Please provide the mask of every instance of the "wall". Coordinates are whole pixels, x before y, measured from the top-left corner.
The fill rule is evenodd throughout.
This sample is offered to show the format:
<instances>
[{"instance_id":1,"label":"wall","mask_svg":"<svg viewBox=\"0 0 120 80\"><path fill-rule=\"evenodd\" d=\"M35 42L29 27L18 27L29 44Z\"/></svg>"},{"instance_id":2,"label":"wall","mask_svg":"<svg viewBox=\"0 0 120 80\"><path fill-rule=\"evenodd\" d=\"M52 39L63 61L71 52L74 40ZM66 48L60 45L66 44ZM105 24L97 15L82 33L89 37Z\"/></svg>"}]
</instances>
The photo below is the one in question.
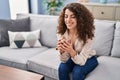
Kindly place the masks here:
<instances>
[{"instance_id":1,"label":"wall","mask_svg":"<svg viewBox=\"0 0 120 80\"><path fill-rule=\"evenodd\" d=\"M10 19L11 17L9 4L9 0L0 0L0 19ZM43 0L30 0L31 2L30 1L31 7L31 13L40 14L45 14L45 7L44 9L43 5L44 7ZM78 0L66 0L65 5L71 2L75 2ZM116 2L119 0L108 0L108 2L113 2L111 3ZM91 2L99 2L99 0L88 0Z\"/></svg>"},{"instance_id":2,"label":"wall","mask_svg":"<svg viewBox=\"0 0 120 80\"><path fill-rule=\"evenodd\" d=\"M27 9L28 8L28 5L27 6L25 6L27 2L27 0L25 0L25 1L23 0L24 2L23 4L21 0L20 1L17 0L14 0L14 2L16 1L16 3L13 3L13 4L10 3L9 5L9 1L13 1L13 0L0 0L0 19L11 19L11 18L15 18L15 17L12 17L12 15L15 15L17 11L19 13L19 12L24 12L27 11L28 14L28 10ZM19 6L26 7L26 9L25 8L22 8ZM18 3L16 4L16 3ZM21 2L20 1L21 1Z\"/></svg>"},{"instance_id":3,"label":"wall","mask_svg":"<svg viewBox=\"0 0 120 80\"><path fill-rule=\"evenodd\" d=\"M21 13L27 13L25 14L29 13L29 9L28 0L9 0L9 3L10 7L9 5L10 9L11 19L16 19L16 14Z\"/></svg>"},{"instance_id":4,"label":"wall","mask_svg":"<svg viewBox=\"0 0 120 80\"><path fill-rule=\"evenodd\" d=\"M9 0L0 0L0 19L10 19L10 13L9 4Z\"/></svg>"},{"instance_id":5,"label":"wall","mask_svg":"<svg viewBox=\"0 0 120 80\"><path fill-rule=\"evenodd\" d=\"M118 1L119 0L107 0L108 3L114 3ZM101 0L88 0L91 2L99 2Z\"/></svg>"},{"instance_id":6,"label":"wall","mask_svg":"<svg viewBox=\"0 0 120 80\"><path fill-rule=\"evenodd\" d=\"M37 12L38 14L45 14L45 11L46 11L45 6L43 2L43 0L37 0L38 1L38 3L36 3L37 7L36 7L37 8ZM67 0L64 2L64 5L68 4L68 3L71 3L71 2L77 2L77 0ZM107 1L108 3L116 3L118 0L109 0ZM99 2L99 0L89 0L89 2ZM31 1L34 1L34 0L31 0ZM32 3L33 4L33 2ZM36 1L36 0L35 1ZM34 12L34 11L33 12Z\"/></svg>"}]
</instances>

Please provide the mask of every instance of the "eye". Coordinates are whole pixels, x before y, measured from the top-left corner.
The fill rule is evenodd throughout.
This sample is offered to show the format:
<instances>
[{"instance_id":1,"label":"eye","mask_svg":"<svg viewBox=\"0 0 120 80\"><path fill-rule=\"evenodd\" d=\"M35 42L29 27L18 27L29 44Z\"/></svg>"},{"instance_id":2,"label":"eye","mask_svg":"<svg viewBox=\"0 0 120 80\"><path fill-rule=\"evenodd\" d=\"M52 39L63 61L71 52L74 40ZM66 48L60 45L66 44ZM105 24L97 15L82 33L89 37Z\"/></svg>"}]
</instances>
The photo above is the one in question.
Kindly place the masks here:
<instances>
[{"instance_id":1,"label":"eye","mask_svg":"<svg viewBox=\"0 0 120 80\"><path fill-rule=\"evenodd\" d=\"M63 17L67 18L69 16L65 14L65 16Z\"/></svg>"},{"instance_id":2,"label":"eye","mask_svg":"<svg viewBox=\"0 0 120 80\"><path fill-rule=\"evenodd\" d=\"M71 18L76 18L76 16L75 15L71 15Z\"/></svg>"}]
</instances>

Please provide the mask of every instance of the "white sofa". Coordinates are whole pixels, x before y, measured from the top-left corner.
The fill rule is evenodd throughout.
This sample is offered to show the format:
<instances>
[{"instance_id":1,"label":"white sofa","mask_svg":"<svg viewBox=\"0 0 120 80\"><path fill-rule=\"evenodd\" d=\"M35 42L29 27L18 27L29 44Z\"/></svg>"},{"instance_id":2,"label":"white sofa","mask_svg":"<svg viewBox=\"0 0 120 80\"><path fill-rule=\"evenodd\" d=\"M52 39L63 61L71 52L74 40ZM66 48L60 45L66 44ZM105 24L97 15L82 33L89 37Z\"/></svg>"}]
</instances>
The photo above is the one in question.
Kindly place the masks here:
<instances>
[{"instance_id":1,"label":"white sofa","mask_svg":"<svg viewBox=\"0 0 120 80\"><path fill-rule=\"evenodd\" d=\"M45 80L58 80L58 67L60 62L59 58L59 54L58 51L55 50L57 39L56 34L56 30L58 23L57 24L58 18L58 16L41 15L29 14L19 14L18 13L17 18L21 19L26 17L30 17L30 30L35 30L39 29L41 30L40 41L42 45L42 47L40 48L28 48L16 49L12 49L8 46L1 46L0 49L0 64L14 67L42 74L45 76ZM119 77L120 71L120 62L119 64L120 58L120 48L119 50L120 44L120 22L118 21L97 20L96 19L94 24L96 29L95 30L95 41L93 47L93 49L95 49L97 53L99 64L91 73L87 75L85 80L120 80L120 75ZM1 26L1 22L0 24Z\"/></svg>"}]
</instances>

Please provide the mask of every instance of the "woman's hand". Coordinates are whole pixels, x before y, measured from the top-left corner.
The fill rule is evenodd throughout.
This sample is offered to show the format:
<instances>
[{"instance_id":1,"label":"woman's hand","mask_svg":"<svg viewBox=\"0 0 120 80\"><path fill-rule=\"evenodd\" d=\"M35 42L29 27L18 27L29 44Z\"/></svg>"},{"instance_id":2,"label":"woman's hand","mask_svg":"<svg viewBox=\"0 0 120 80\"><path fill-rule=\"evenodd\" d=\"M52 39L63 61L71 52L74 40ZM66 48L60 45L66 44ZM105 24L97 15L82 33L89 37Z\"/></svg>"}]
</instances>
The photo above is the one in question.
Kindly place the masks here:
<instances>
[{"instance_id":1,"label":"woman's hand","mask_svg":"<svg viewBox=\"0 0 120 80\"><path fill-rule=\"evenodd\" d=\"M61 50L70 54L72 58L73 57L76 55L76 51L73 49L73 45L72 45L71 41L63 40L61 42L62 44L60 46Z\"/></svg>"},{"instance_id":2,"label":"woman's hand","mask_svg":"<svg viewBox=\"0 0 120 80\"><path fill-rule=\"evenodd\" d=\"M57 48L55 48L61 52L59 53L64 53L64 51L62 47L64 45L62 45L65 40L66 40L64 36L61 36L63 37L59 40L58 40L57 44Z\"/></svg>"},{"instance_id":3,"label":"woman's hand","mask_svg":"<svg viewBox=\"0 0 120 80\"><path fill-rule=\"evenodd\" d=\"M67 41L64 36L59 40L58 39L57 46L57 50L59 50L61 54L62 53L66 52L68 53L72 56L70 57L74 57L76 54L76 52L73 48L73 46L70 40Z\"/></svg>"}]
</instances>

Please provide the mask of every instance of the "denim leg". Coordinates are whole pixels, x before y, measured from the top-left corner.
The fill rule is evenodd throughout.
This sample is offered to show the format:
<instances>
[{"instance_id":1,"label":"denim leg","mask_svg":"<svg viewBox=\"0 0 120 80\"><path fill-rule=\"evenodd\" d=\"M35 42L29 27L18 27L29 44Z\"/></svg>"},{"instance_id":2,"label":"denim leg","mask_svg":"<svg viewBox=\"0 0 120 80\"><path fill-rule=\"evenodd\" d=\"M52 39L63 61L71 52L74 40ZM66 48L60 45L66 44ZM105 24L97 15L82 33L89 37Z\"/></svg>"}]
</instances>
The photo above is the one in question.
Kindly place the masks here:
<instances>
[{"instance_id":1,"label":"denim leg","mask_svg":"<svg viewBox=\"0 0 120 80\"><path fill-rule=\"evenodd\" d=\"M94 69L95 69L95 68L98 64L96 57L91 57L93 58L88 59L85 65L81 66L79 65L75 65L72 72L72 80L84 80L85 76L89 73Z\"/></svg>"},{"instance_id":2,"label":"denim leg","mask_svg":"<svg viewBox=\"0 0 120 80\"><path fill-rule=\"evenodd\" d=\"M74 63L70 58L66 63L61 63L58 70L59 80L70 80L69 74L72 70L75 64Z\"/></svg>"},{"instance_id":3,"label":"denim leg","mask_svg":"<svg viewBox=\"0 0 120 80\"><path fill-rule=\"evenodd\" d=\"M84 76L82 68L80 65L75 65L72 72L72 80L84 80Z\"/></svg>"},{"instance_id":4,"label":"denim leg","mask_svg":"<svg viewBox=\"0 0 120 80\"><path fill-rule=\"evenodd\" d=\"M96 56L91 57L93 58L88 59L85 65L84 71L85 69L85 75L86 75L92 71L97 67L98 63Z\"/></svg>"}]
</instances>

